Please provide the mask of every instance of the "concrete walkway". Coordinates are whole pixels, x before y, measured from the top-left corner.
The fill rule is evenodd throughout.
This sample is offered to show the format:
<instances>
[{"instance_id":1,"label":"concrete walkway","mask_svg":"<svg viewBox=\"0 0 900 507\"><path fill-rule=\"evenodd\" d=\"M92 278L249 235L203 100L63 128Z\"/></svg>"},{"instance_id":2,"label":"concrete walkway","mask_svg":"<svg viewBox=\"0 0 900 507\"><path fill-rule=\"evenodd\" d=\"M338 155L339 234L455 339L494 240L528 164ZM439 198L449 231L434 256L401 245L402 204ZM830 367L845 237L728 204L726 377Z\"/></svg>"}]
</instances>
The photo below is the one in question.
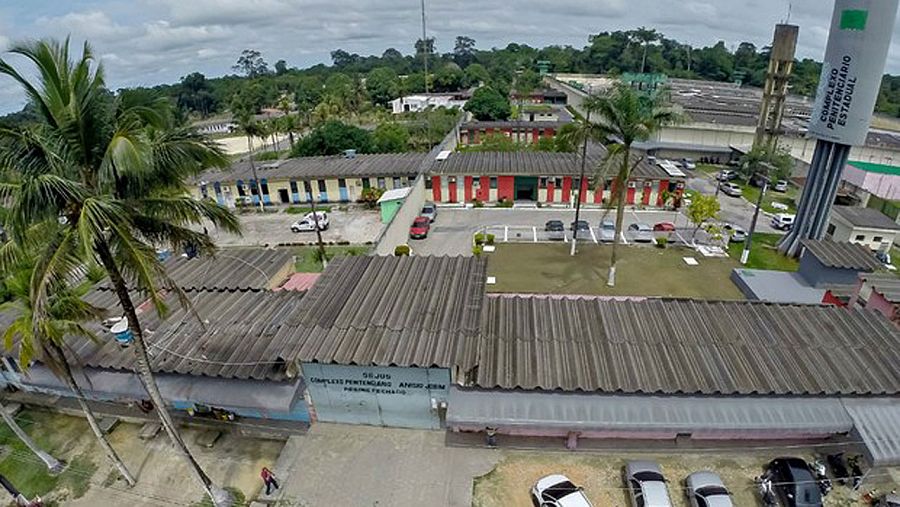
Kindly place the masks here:
<instances>
[{"instance_id":1,"label":"concrete walkway","mask_svg":"<svg viewBox=\"0 0 900 507\"><path fill-rule=\"evenodd\" d=\"M442 431L410 430L319 423L313 425L306 436L291 438L278 461L275 472L281 481L280 499L288 503L307 507L330 506L358 507L387 506L397 507L446 506L471 507L473 479L490 471L503 456L498 450L449 447L445 445L446 434Z\"/></svg>"}]
</instances>

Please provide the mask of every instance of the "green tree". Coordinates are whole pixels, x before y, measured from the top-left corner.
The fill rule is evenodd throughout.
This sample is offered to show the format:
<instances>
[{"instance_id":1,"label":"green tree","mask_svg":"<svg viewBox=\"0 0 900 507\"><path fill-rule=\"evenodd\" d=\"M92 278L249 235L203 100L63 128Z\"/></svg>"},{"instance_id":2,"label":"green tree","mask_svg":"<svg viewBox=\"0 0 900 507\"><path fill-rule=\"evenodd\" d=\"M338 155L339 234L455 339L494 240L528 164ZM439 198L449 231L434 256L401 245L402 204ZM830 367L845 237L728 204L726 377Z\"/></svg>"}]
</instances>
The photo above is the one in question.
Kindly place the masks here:
<instances>
[{"instance_id":1,"label":"green tree","mask_svg":"<svg viewBox=\"0 0 900 507\"><path fill-rule=\"evenodd\" d=\"M371 135L366 130L337 121L332 120L326 122L315 129L297 143L292 152L292 156L303 156L336 155L348 149L354 149L361 153L369 153L373 151Z\"/></svg>"},{"instance_id":2,"label":"green tree","mask_svg":"<svg viewBox=\"0 0 900 507\"><path fill-rule=\"evenodd\" d=\"M784 148L780 146L758 146L753 148L741 158L740 165L742 175L748 180L752 179L757 174L767 177L772 180L786 179L791 173L794 167L794 160L792 155Z\"/></svg>"},{"instance_id":3,"label":"green tree","mask_svg":"<svg viewBox=\"0 0 900 507\"><path fill-rule=\"evenodd\" d=\"M102 68L95 66L92 52L86 43L79 59L71 61L68 44L45 40L16 45L10 50L35 66L24 75L4 60L0 60L0 72L16 81L38 109L40 121L31 128L0 131L0 165L12 175L11 181L0 185L0 192L9 209L8 225L15 241L23 244L28 227L65 219L55 234L47 237L35 263L43 275L33 283L32 302L35 323L48 318L53 288L63 284L74 266L89 259L105 268L132 335L136 370L173 445L215 505L230 504L228 493L215 485L194 458L180 434L157 387L144 334L132 297L132 290L138 290L149 297L159 313L164 314L163 290L182 295L179 287L167 275L156 255L156 246L167 245L179 250L190 244L203 253L215 249L210 237L191 229L207 220L226 231L239 232L239 222L229 211L208 200L197 201L188 196L186 180L213 166L227 166L228 160L212 142L185 128L174 128L167 98L142 104L124 94L113 100L105 87Z\"/></svg>"},{"instance_id":4,"label":"green tree","mask_svg":"<svg viewBox=\"0 0 900 507\"><path fill-rule=\"evenodd\" d=\"M254 78L265 75L269 73L268 65L258 50L248 49L244 49L233 68L235 71L240 72L250 78Z\"/></svg>"},{"instance_id":5,"label":"green tree","mask_svg":"<svg viewBox=\"0 0 900 507\"><path fill-rule=\"evenodd\" d=\"M365 85L369 95L374 103L381 106L386 106L400 95L399 88L399 79L397 74L393 69L386 67L378 67L369 72L366 78Z\"/></svg>"},{"instance_id":6,"label":"green tree","mask_svg":"<svg viewBox=\"0 0 900 507\"><path fill-rule=\"evenodd\" d=\"M434 90L440 92L444 92L457 91L462 87L465 77L464 73L456 63L449 63L438 69L434 76Z\"/></svg>"},{"instance_id":7,"label":"green tree","mask_svg":"<svg viewBox=\"0 0 900 507\"><path fill-rule=\"evenodd\" d=\"M623 226L626 188L632 171L642 159L633 160L631 151L634 143L645 141L665 123L674 121L678 118L668 105L666 92L651 94L638 93L628 86L620 83L603 95L595 97L583 106L589 111L608 152L604 164L604 171L611 168L615 173L615 193L611 200L617 207L615 238L620 238ZM610 287L615 285L616 266L618 250L618 240L612 243L609 273L607 283ZM596 177L595 181L605 180L605 173Z\"/></svg>"},{"instance_id":8,"label":"green tree","mask_svg":"<svg viewBox=\"0 0 900 507\"><path fill-rule=\"evenodd\" d=\"M511 113L511 107L508 98L489 86L485 86L475 91L464 107L465 110L472 113L475 118L480 121L505 120L509 118Z\"/></svg>"},{"instance_id":9,"label":"green tree","mask_svg":"<svg viewBox=\"0 0 900 507\"><path fill-rule=\"evenodd\" d=\"M686 209L686 215L691 222L695 225L694 231L692 233L692 240L694 239L699 229L718 216L721 208L718 198L714 195L698 194L692 200Z\"/></svg>"},{"instance_id":10,"label":"green tree","mask_svg":"<svg viewBox=\"0 0 900 507\"><path fill-rule=\"evenodd\" d=\"M210 85L204 75L198 72L194 72L182 78L180 86L181 90L177 98L178 106L184 110L196 112L205 117L215 110L216 102Z\"/></svg>"},{"instance_id":11,"label":"green tree","mask_svg":"<svg viewBox=\"0 0 900 507\"><path fill-rule=\"evenodd\" d=\"M410 133L406 127L396 122L386 122L378 125L372 134L372 140L375 153L398 153L407 151L409 147Z\"/></svg>"},{"instance_id":12,"label":"green tree","mask_svg":"<svg viewBox=\"0 0 900 507\"><path fill-rule=\"evenodd\" d=\"M454 61L461 67L465 67L471 64L475 57L476 41L470 37L464 36L457 36L455 40L453 55Z\"/></svg>"},{"instance_id":13,"label":"green tree","mask_svg":"<svg viewBox=\"0 0 900 507\"><path fill-rule=\"evenodd\" d=\"M473 87L477 86L481 83L485 83L490 80L490 75L486 68L481 64L477 63L473 63L465 68L464 75L464 86L469 87Z\"/></svg>"},{"instance_id":14,"label":"green tree","mask_svg":"<svg viewBox=\"0 0 900 507\"><path fill-rule=\"evenodd\" d=\"M646 69L647 57L648 50L651 44L659 40L660 36L655 29L649 29L645 27L640 27L632 33L633 39L641 43L642 49L642 56L640 69L640 73L645 73Z\"/></svg>"},{"instance_id":15,"label":"green tree","mask_svg":"<svg viewBox=\"0 0 900 507\"><path fill-rule=\"evenodd\" d=\"M129 486L134 486L135 479L110 443L100 427L97 420L73 374L72 369L64 352L66 338L78 336L98 341L98 337L82 324L86 321L97 320L103 316L103 310L92 306L80 299L66 284L50 287L48 298L43 309L36 309L35 293L41 291L39 285L45 273L35 268L15 270L6 280L13 299L0 307L4 311L11 312L15 317L3 334L3 340L7 350L18 349L18 363L26 372L33 358L37 358L68 386L73 393L95 436L109 459Z\"/></svg>"},{"instance_id":16,"label":"green tree","mask_svg":"<svg viewBox=\"0 0 900 507\"><path fill-rule=\"evenodd\" d=\"M487 134L480 139L480 144L478 145L467 148L467 151L490 152L509 152L520 151L520 147L508 137L501 133L493 132L488 134Z\"/></svg>"}]
</instances>

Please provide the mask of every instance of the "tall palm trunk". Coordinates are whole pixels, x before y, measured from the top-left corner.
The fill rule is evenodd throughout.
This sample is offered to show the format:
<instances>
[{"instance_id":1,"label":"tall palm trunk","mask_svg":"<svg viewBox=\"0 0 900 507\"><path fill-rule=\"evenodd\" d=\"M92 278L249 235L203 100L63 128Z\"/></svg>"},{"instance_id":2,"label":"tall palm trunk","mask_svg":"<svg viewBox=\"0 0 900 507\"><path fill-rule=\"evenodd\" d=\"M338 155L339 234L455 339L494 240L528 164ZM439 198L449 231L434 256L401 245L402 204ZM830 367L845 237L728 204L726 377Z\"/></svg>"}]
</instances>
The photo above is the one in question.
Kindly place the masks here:
<instances>
[{"instance_id":1,"label":"tall palm trunk","mask_svg":"<svg viewBox=\"0 0 900 507\"><path fill-rule=\"evenodd\" d=\"M616 280L616 268L618 244L622 235L624 220L625 197L627 190L630 159L630 146L626 146L625 151L622 157L622 168L620 171L620 176L617 180L616 185L616 202L616 211L615 236L612 244L610 264L607 282L607 286L614 287Z\"/></svg>"},{"instance_id":2,"label":"tall palm trunk","mask_svg":"<svg viewBox=\"0 0 900 507\"><path fill-rule=\"evenodd\" d=\"M2 403L0 403L0 415L5 422L22 442L36 455L37 455L46 466L51 474L59 474L64 468L64 464L46 452L40 449L37 445L18 425Z\"/></svg>"},{"instance_id":3,"label":"tall palm trunk","mask_svg":"<svg viewBox=\"0 0 900 507\"><path fill-rule=\"evenodd\" d=\"M134 478L115 450L111 445L99 425L93 411L89 406L86 401L83 391L77 383L70 366L66 359L63 351L59 345L52 343L51 348L63 370L64 379L75 395L76 399L88 422L91 429L97 438L109 459L114 465L130 487L134 486L136 482Z\"/></svg>"},{"instance_id":4,"label":"tall palm trunk","mask_svg":"<svg viewBox=\"0 0 900 507\"><path fill-rule=\"evenodd\" d=\"M96 249L101 261L109 276L128 322L128 327L133 335L137 373L154 406L161 423L177 451L184 458L195 477L215 506L231 506L232 500L229 493L215 485L193 456L183 440L176 425L170 415L156 383L150 365L150 359L140 323L126 283L113 257L108 244L99 241Z\"/></svg>"}]
</instances>

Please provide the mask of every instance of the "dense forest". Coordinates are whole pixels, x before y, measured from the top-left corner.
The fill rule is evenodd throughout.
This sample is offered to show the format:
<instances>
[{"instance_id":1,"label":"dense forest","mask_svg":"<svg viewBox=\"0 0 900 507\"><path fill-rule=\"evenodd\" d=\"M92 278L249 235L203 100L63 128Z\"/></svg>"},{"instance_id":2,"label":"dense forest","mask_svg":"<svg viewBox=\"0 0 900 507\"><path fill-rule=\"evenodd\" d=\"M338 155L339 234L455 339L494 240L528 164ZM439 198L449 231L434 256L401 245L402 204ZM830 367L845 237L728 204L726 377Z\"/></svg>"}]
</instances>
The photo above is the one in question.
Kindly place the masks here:
<instances>
[{"instance_id":1,"label":"dense forest","mask_svg":"<svg viewBox=\"0 0 900 507\"><path fill-rule=\"evenodd\" d=\"M391 100L405 94L425 91L422 53L429 53L428 90L433 91L457 91L484 83L506 95L513 86L532 89L537 81L538 62L545 62L553 73L604 73L645 72L664 73L672 77L741 82L749 86L762 86L767 65L769 48L743 42L733 51L721 41L712 46L697 48L666 37L652 29L639 28L631 31L604 32L590 37L587 46L581 48L553 45L541 48L512 43L503 48L479 49L472 38L461 36L452 41L453 50L445 53L435 52L435 39L419 40L409 48L412 54L404 54L396 48L388 48L379 56L364 56L338 49L331 53L332 65L319 64L303 69L291 68L284 59L271 66L258 51L249 49L236 56L235 74L210 79L199 73L188 74L177 83L157 86L152 89L172 98L184 118L200 119L239 109L257 111L266 107L296 110L312 124L372 109L382 109ZM794 94L814 96L821 64L811 59L797 61L791 86ZM885 76L877 107L877 111L896 116L900 115L900 77ZM4 117L5 122L27 120L30 115L27 106L24 111Z\"/></svg>"}]
</instances>

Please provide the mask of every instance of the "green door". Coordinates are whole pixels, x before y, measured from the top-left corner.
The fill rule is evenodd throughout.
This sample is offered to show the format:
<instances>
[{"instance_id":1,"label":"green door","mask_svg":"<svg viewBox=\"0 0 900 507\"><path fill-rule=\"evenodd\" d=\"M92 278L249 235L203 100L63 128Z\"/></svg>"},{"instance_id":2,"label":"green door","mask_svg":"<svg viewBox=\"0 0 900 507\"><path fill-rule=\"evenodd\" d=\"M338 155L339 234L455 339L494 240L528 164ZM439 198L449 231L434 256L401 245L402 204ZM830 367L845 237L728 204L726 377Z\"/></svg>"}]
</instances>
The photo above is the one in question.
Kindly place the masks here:
<instances>
[{"instance_id":1,"label":"green door","mask_svg":"<svg viewBox=\"0 0 900 507\"><path fill-rule=\"evenodd\" d=\"M538 193L538 177L527 177L515 176L515 200L525 200L536 201Z\"/></svg>"}]
</instances>

